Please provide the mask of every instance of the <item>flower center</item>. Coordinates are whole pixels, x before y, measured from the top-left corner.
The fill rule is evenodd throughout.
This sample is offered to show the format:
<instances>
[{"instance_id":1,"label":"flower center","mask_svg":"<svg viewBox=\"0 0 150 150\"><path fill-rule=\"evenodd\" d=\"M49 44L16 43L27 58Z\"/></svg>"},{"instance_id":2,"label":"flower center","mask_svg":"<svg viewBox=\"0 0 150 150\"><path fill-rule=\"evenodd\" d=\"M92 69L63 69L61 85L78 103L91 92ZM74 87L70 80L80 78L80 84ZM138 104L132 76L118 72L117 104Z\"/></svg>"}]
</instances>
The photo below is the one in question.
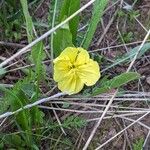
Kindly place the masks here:
<instances>
[{"instance_id":1,"label":"flower center","mask_svg":"<svg viewBox=\"0 0 150 150\"><path fill-rule=\"evenodd\" d=\"M71 69L75 68L75 66L76 65L72 64Z\"/></svg>"}]
</instances>

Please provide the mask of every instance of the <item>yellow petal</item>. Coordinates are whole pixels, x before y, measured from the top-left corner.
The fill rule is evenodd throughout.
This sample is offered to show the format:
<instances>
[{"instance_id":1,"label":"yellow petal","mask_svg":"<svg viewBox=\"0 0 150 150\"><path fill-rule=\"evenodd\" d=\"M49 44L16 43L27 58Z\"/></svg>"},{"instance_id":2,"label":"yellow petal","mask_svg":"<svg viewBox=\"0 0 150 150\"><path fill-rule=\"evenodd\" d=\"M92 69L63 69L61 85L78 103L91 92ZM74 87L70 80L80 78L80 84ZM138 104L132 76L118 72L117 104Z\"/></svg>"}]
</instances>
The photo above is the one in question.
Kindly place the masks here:
<instances>
[{"instance_id":1,"label":"yellow petal","mask_svg":"<svg viewBox=\"0 0 150 150\"><path fill-rule=\"evenodd\" d=\"M94 85L98 80L100 77L100 70L99 66L97 62L92 60L91 58L88 63L84 65L82 65L78 67L78 71L77 73L82 82L86 84L88 86Z\"/></svg>"},{"instance_id":2,"label":"yellow petal","mask_svg":"<svg viewBox=\"0 0 150 150\"><path fill-rule=\"evenodd\" d=\"M82 65L88 62L89 60L89 55L87 51L82 48L77 48L79 52L78 53L75 64L73 65L77 66Z\"/></svg>"},{"instance_id":3,"label":"yellow petal","mask_svg":"<svg viewBox=\"0 0 150 150\"><path fill-rule=\"evenodd\" d=\"M84 85L84 84L81 80L76 74L71 71L70 70L70 75L66 76L62 81L58 82L58 87L61 91L66 93L70 95L73 94L75 94L81 91Z\"/></svg>"},{"instance_id":4,"label":"yellow petal","mask_svg":"<svg viewBox=\"0 0 150 150\"><path fill-rule=\"evenodd\" d=\"M65 75L66 77L70 70L70 61L68 60L58 60L54 62L54 80L57 82L61 81L61 79L62 81L64 77L65 79Z\"/></svg>"},{"instance_id":5,"label":"yellow petal","mask_svg":"<svg viewBox=\"0 0 150 150\"><path fill-rule=\"evenodd\" d=\"M67 48L63 50L59 57L55 58L57 59L61 59L70 60L71 64L72 62L73 64L76 59L78 53L78 49L73 47L67 47Z\"/></svg>"}]
</instances>

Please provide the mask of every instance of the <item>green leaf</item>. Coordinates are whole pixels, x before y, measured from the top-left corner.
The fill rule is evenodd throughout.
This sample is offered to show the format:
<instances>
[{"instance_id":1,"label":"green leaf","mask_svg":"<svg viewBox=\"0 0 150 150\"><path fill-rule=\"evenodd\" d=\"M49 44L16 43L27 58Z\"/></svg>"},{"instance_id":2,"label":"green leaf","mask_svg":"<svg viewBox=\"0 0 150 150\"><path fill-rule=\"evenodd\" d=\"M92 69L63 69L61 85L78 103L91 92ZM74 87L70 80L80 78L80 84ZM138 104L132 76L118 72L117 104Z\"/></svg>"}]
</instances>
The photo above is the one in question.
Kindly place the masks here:
<instances>
[{"instance_id":1,"label":"green leaf","mask_svg":"<svg viewBox=\"0 0 150 150\"><path fill-rule=\"evenodd\" d=\"M14 143L12 144L16 146L16 147L21 145L23 142L20 136L18 135L14 135L16 134L12 135L11 135L9 140L11 140L8 142ZM9 136L8 135L8 137L9 137ZM7 140L8 140L8 139L7 138Z\"/></svg>"},{"instance_id":2,"label":"green leaf","mask_svg":"<svg viewBox=\"0 0 150 150\"><path fill-rule=\"evenodd\" d=\"M46 72L44 65L43 66L42 61L45 57L44 46L42 42L40 42L36 44L32 49L31 54L33 61L35 65L35 77L34 81L35 81L37 85L36 89L35 87L34 96L32 93L32 96L31 101L34 102L38 99L39 95L39 85L41 80L44 79ZM31 112L32 124L36 125L38 127L39 125L43 123L43 121L44 113L37 108L38 107L33 107L31 110ZM33 91L33 88L32 89Z\"/></svg>"},{"instance_id":3,"label":"green leaf","mask_svg":"<svg viewBox=\"0 0 150 150\"><path fill-rule=\"evenodd\" d=\"M28 5L27 0L20 0L21 5L23 10L23 12L26 22L26 28L28 40L29 44L33 39L33 24L32 19L29 13L28 9Z\"/></svg>"},{"instance_id":4,"label":"green leaf","mask_svg":"<svg viewBox=\"0 0 150 150\"><path fill-rule=\"evenodd\" d=\"M37 44L33 46L31 53L34 65L35 64L37 64L39 60L41 61L45 59L46 56L44 50L44 46L42 42L41 41L37 43Z\"/></svg>"},{"instance_id":5,"label":"green leaf","mask_svg":"<svg viewBox=\"0 0 150 150\"><path fill-rule=\"evenodd\" d=\"M62 108L68 108L70 105L68 102L64 102Z\"/></svg>"},{"instance_id":6,"label":"green leaf","mask_svg":"<svg viewBox=\"0 0 150 150\"><path fill-rule=\"evenodd\" d=\"M65 120L64 121L62 125L64 126L62 127L69 128L80 128L85 126L87 122L86 121L84 118L71 116L69 117Z\"/></svg>"},{"instance_id":7,"label":"green leaf","mask_svg":"<svg viewBox=\"0 0 150 150\"><path fill-rule=\"evenodd\" d=\"M92 96L96 96L96 95L104 93L112 89L117 88L128 83L128 82L132 81L136 79L139 79L140 77L141 76L137 73L133 72L130 72L126 73L122 73L121 75L117 76L101 85L102 86L96 89L92 92Z\"/></svg>"},{"instance_id":8,"label":"green leaf","mask_svg":"<svg viewBox=\"0 0 150 150\"><path fill-rule=\"evenodd\" d=\"M37 99L37 95L39 95L35 93L39 93L39 86L33 83L31 79L29 78L25 78L25 79L20 81L14 85L14 87L10 90L0 86L0 90L5 93L4 101L8 102L7 106L11 106L10 107L6 107L10 109L10 111L14 111L20 108L23 108L23 106L27 105L27 104L35 102ZM36 128L40 127L44 120L43 121L44 114L43 112L39 110L39 108L35 106L30 109L26 109L16 114L15 115L15 122L18 129L23 131L25 131L21 133L22 137L27 145L31 145L32 142L33 144L33 138L31 134L32 131L31 130L33 127ZM41 134L39 130L36 131L37 134ZM29 92L30 89L32 93ZM36 138L35 140L37 140Z\"/></svg>"},{"instance_id":9,"label":"green leaf","mask_svg":"<svg viewBox=\"0 0 150 150\"><path fill-rule=\"evenodd\" d=\"M82 46L83 47L86 49L88 49L89 46L92 40L94 34L96 30L98 24L103 14L105 8L108 3L108 0L96 0L94 4L94 7L92 13L92 17L89 23L89 26L86 34L84 39L82 43L83 43Z\"/></svg>"},{"instance_id":10,"label":"green leaf","mask_svg":"<svg viewBox=\"0 0 150 150\"><path fill-rule=\"evenodd\" d=\"M104 68L105 71L119 64L123 63L128 62L133 59L133 58L136 54L138 49L139 49L140 46L138 46L134 48L130 51L124 55L120 58L115 60L113 64L109 65L105 70ZM144 55L144 54L150 50L150 43L148 43L144 44L144 45L141 49L137 58L139 58Z\"/></svg>"},{"instance_id":11,"label":"green leaf","mask_svg":"<svg viewBox=\"0 0 150 150\"><path fill-rule=\"evenodd\" d=\"M0 68L0 77L6 73L6 70L4 68Z\"/></svg>"},{"instance_id":12,"label":"green leaf","mask_svg":"<svg viewBox=\"0 0 150 150\"><path fill-rule=\"evenodd\" d=\"M26 83L22 85L22 90L25 94L26 95L30 98L34 96L35 94L34 95L35 91L35 85L34 85L30 83Z\"/></svg>"},{"instance_id":13,"label":"green leaf","mask_svg":"<svg viewBox=\"0 0 150 150\"><path fill-rule=\"evenodd\" d=\"M8 100L6 100L2 98L0 101L0 114L4 113L9 107L9 105Z\"/></svg>"},{"instance_id":14,"label":"green leaf","mask_svg":"<svg viewBox=\"0 0 150 150\"><path fill-rule=\"evenodd\" d=\"M14 111L18 109L23 107L26 103L27 105L27 101L28 101L24 94L21 92L20 87L19 88L17 83L16 85L13 89L9 90L5 88L0 86L0 90L4 92L5 92L5 96L4 101L7 101L10 106L11 111ZM29 112L28 110L24 110L22 111L14 116L16 116L16 121L18 125L19 125L22 130L28 130L30 129L29 124L30 126ZM30 136L28 136L28 139L30 139Z\"/></svg>"},{"instance_id":15,"label":"green leaf","mask_svg":"<svg viewBox=\"0 0 150 150\"><path fill-rule=\"evenodd\" d=\"M36 78L34 78L38 80L38 81L42 79L43 79L43 78L45 74L45 69L43 64L42 63L42 62L45 58L44 46L42 42L37 43L33 48L32 47L31 54L33 62L35 65L35 72L36 76L35 74Z\"/></svg>"},{"instance_id":16,"label":"green leaf","mask_svg":"<svg viewBox=\"0 0 150 150\"><path fill-rule=\"evenodd\" d=\"M129 59L133 59L137 52L140 47L141 46L138 46L134 48L123 56L122 58L128 60ZM147 44L144 44L139 53L138 57L136 58L140 58L142 55L146 54L144 53L150 50L150 43L145 43Z\"/></svg>"},{"instance_id":17,"label":"green leaf","mask_svg":"<svg viewBox=\"0 0 150 150\"><path fill-rule=\"evenodd\" d=\"M69 29L69 28L68 24L65 24L64 26L57 30L55 34L54 33L54 38L53 42L54 54L56 58L66 47L73 46L72 41L72 35Z\"/></svg>"},{"instance_id":18,"label":"green leaf","mask_svg":"<svg viewBox=\"0 0 150 150\"><path fill-rule=\"evenodd\" d=\"M64 0L62 5L59 17L59 22L64 21L62 20L66 17L69 17L70 16L80 8L80 0ZM76 15L74 18L69 21L69 25L70 31L72 35L72 41L74 44L75 46L77 33L79 22L79 15Z\"/></svg>"},{"instance_id":19,"label":"green leaf","mask_svg":"<svg viewBox=\"0 0 150 150\"><path fill-rule=\"evenodd\" d=\"M4 143L2 142L0 142L0 149L4 149Z\"/></svg>"},{"instance_id":20,"label":"green leaf","mask_svg":"<svg viewBox=\"0 0 150 150\"><path fill-rule=\"evenodd\" d=\"M143 149L144 139L142 138L138 139L140 140L136 140L136 141L133 145L133 150L142 150ZM149 147L148 145L147 148ZM145 149L146 149L146 148L145 147Z\"/></svg>"}]
</instances>

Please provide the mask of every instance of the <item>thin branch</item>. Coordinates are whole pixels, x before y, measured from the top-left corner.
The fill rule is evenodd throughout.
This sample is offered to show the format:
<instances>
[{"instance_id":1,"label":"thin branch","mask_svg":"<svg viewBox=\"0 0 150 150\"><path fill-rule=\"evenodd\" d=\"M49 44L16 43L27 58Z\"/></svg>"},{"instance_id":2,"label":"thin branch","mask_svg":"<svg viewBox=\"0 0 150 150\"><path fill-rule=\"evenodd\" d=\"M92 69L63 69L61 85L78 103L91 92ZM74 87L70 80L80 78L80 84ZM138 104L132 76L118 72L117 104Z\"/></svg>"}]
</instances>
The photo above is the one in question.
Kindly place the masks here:
<instances>
[{"instance_id":1,"label":"thin branch","mask_svg":"<svg viewBox=\"0 0 150 150\"><path fill-rule=\"evenodd\" d=\"M0 115L0 119L13 115L17 113L26 109L28 109L34 106L36 106L43 103L47 102L52 99L58 97L65 95L67 94L64 93L58 93L50 97L41 99L33 103L26 105L25 106L21 108L16 110L16 111L11 112L7 112L3 114Z\"/></svg>"},{"instance_id":2,"label":"thin branch","mask_svg":"<svg viewBox=\"0 0 150 150\"><path fill-rule=\"evenodd\" d=\"M63 128L60 120L55 110L53 110L53 112L60 127L60 129L61 129L63 134L66 135L67 135Z\"/></svg>"},{"instance_id":3,"label":"thin branch","mask_svg":"<svg viewBox=\"0 0 150 150\"><path fill-rule=\"evenodd\" d=\"M54 35L52 32L51 37L51 58L52 62L51 64L52 70L52 74L53 72L53 60L54 56L53 43L54 39ZM52 28L54 28L55 24L56 13L58 0L55 0L54 8L52 22Z\"/></svg>"}]
</instances>

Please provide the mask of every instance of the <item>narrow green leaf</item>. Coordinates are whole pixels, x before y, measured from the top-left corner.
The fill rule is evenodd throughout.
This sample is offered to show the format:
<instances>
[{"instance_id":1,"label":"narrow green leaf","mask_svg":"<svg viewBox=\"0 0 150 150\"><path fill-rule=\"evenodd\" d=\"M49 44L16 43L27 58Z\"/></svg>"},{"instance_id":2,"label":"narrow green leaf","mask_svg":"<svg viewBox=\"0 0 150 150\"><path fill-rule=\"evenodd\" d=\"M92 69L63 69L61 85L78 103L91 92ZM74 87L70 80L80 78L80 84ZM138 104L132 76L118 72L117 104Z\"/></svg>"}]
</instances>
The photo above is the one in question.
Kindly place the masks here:
<instances>
[{"instance_id":1,"label":"narrow green leaf","mask_svg":"<svg viewBox=\"0 0 150 150\"><path fill-rule=\"evenodd\" d=\"M133 58L136 54L138 50L140 47L141 46L138 46L134 48L123 56L122 56L121 60L122 58L125 59L125 57L127 61L129 59L133 59ZM145 43L147 44L144 44L139 53L138 57L136 58L140 58L142 55L146 54L144 53L150 50L150 43Z\"/></svg>"},{"instance_id":2,"label":"narrow green leaf","mask_svg":"<svg viewBox=\"0 0 150 150\"><path fill-rule=\"evenodd\" d=\"M4 68L0 68L0 77L6 73L6 70Z\"/></svg>"},{"instance_id":3,"label":"narrow green leaf","mask_svg":"<svg viewBox=\"0 0 150 150\"><path fill-rule=\"evenodd\" d=\"M45 72L44 66L43 66L42 62L45 58L46 56L44 50L44 46L42 42L40 42L36 44L32 49L31 54L33 61L35 65L35 69L36 79L39 81L42 76L44 76Z\"/></svg>"},{"instance_id":4,"label":"narrow green leaf","mask_svg":"<svg viewBox=\"0 0 150 150\"><path fill-rule=\"evenodd\" d=\"M73 46L72 41L72 35L69 29L69 28L68 24L65 24L64 26L57 30L57 31L54 35L53 45L55 58L56 57L67 47L72 46Z\"/></svg>"},{"instance_id":5,"label":"narrow green leaf","mask_svg":"<svg viewBox=\"0 0 150 150\"><path fill-rule=\"evenodd\" d=\"M127 62L131 62L129 61L132 60L135 55L136 55L137 51L138 50L140 46L138 46L132 49L132 50L125 54L126 55L121 56L121 58L115 60L113 64L109 65L106 69L103 70L105 71L119 64ZM144 54L150 50L150 43L148 43L144 44L144 45L141 49L139 54L137 58L139 58L144 55Z\"/></svg>"},{"instance_id":6,"label":"narrow green leaf","mask_svg":"<svg viewBox=\"0 0 150 150\"><path fill-rule=\"evenodd\" d=\"M39 96L39 84L42 79L44 79L46 73L44 65L42 63L43 59L45 59L45 57L44 46L42 42L40 42L36 44L32 49L31 53L33 61L35 65L35 80L37 85L36 90L35 89L31 87L33 91L34 89L36 91L32 92L36 94L32 95L31 101L34 102L36 101ZM36 107L34 107L31 109L32 123L33 124L37 126L39 126L43 121L43 116L44 116L43 112L42 112ZM28 92L27 90L26 88L26 92ZM28 94L30 94L29 92Z\"/></svg>"},{"instance_id":7,"label":"narrow green leaf","mask_svg":"<svg viewBox=\"0 0 150 150\"><path fill-rule=\"evenodd\" d=\"M85 33L85 37L82 43L83 43L82 46L83 47L86 49L88 49L89 46L92 40L94 34L96 30L98 24L103 14L105 8L108 3L108 0L96 0L94 4L93 11L91 12L93 12L91 20L90 20L88 29L86 35Z\"/></svg>"},{"instance_id":8,"label":"narrow green leaf","mask_svg":"<svg viewBox=\"0 0 150 150\"><path fill-rule=\"evenodd\" d=\"M21 5L23 10L23 13L25 18L26 24L26 28L28 40L29 44L33 39L33 24L32 19L29 13L28 9L28 5L27 0L20 0Z\"/></svg>"},{"instance_id":9,"label":"narrow green leaf","mask_svg":"<svg viewBox=\"0 0 150 150\"><path fill-rule=\"evenodd\" d=\"M144 140L145 139L141 138L137 140L135 141L137 142L133 143L133 150L138 150L147 149L148 150L149 148L149 144L148 144L144 147L143 148ZM146 149L146 147L147 147L147 148Z\"/></svg>"},{"instance_id":10,"label":"narrow green leaf","mask_svg":"<svg viewBox=\"0 0 150 150\"><path fill-rule=\"evenodd\" d=\"M112 89L117 88L128 83L128 82L132 81L136 79L139 79L140 77L141 76L137 73L133 72L130 72L126 73L122 73L121 75L117 76L110 80L106 82L100 87L96 89L92 92L92 96L96 96L96 95L104 93Z\"/></svg>"},{"instance_id":11,"label":"narrow green leaf","mask_svg":"<svg viewBox=\"0 0 150 150\"><path fill-rule=\"evenodd\" d=\"M5 96L4 100L8 101L8 102L11 107L11 111L14 111L18 109L23 107L26 103L27 105L27 99L25 95L20 92L20 87L17 86L17 83L13 90L9 90L5 88L0 86L0 90L4 92L5 92L6 98ZM25 110L16 115L16 119L19 124L20 125L22 129L27 130L29 129L28 119L27 119L29 115L28 114L28 110Z\"/></svg>"},{"instance_id":12,"label":"narrow green leaf","mask_svg":"<svg viewBox=\"0 0 150 150\"><path fill-rule=\"evenodd\" d=\"M59 22L61 22L65 18L70 16L80 8L80 0L64 0L62 5L59 17ZM79 22L79 15L75 16L72 20L69 21L69 25L70 31L72 35L72 41L74 44L75 46L77 33Z\"/></svg>"}]
</instances>

